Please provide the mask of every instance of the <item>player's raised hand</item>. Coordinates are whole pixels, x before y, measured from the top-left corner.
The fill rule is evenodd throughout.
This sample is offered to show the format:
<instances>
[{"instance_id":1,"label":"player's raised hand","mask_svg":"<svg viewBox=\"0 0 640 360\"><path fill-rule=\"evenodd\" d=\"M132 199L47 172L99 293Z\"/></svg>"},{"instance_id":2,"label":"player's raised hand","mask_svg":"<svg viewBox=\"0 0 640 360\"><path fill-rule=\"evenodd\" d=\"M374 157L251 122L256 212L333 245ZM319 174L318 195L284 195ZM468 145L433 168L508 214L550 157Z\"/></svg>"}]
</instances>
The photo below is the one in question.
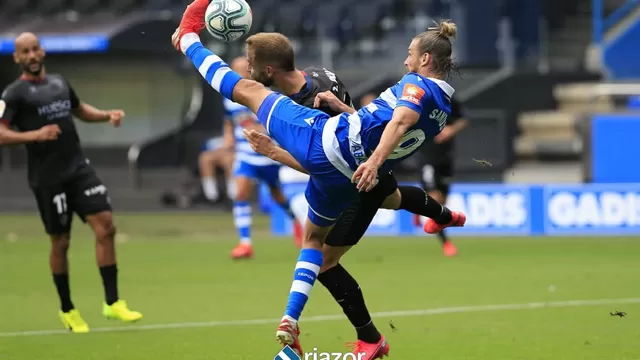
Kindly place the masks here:
<instances>
[{"instance_id":1,"label":"player's raised hand","mask_svg":"<svg viewBox=\"0 0 640 360\"><path fill-rule=\"evenodd\" d=\"M369 160L367 160L358 167L352 178L352 182L357 184L357 189L362 192L363 191L367 192L373 189L378 182L377 178L378 170L378 166L377 166Z\"/></svg>"},{"instance_id":2,"label":"player's raised hand","mask_svg":"<svg viewBox=\"0 0 640 360\"><path fill-rule=\"evenodd\" d=\"M56 124L52 124L50 125L46 125L41 128L37 131L36 141L40 142L56 140L61 132L61 131L60 127Z\"/></svg>"},{"instance_id":3,"label":"player's raised hand","mask_svg":"<svg viewBox=\"0 0 640 360\"><path fill-rule=\"evenodd\" d=\"M252 129L243 129L243 134L249 143L253 150L262 155L269 156L269 155L275 147L275 145L269 136Z\"/></svg>"},{"instance_id":4,"label":"player's raised hand","mask_svg":"<svg viewBox=\"0 0 640 360\"><path fill-rule=\"evenodd\" d=\"M121 121L125 114L123 110L109 110L107 112L109 116L109 121L111 125L115 127L119 127L121 125Z\"/></svg>"},{"instance_id":5,"label":"player's raised hand","mask_svg":"<svg viewBox=\"0 0 640 360\"><path fill-rule=\"evenodd\" d=\"M337 96L330 91L325 91L317 94L314 100L314 108L318 108L324 103L328 105L332 109L336 111L341 111L343 103L337 97Z\"/></svg>"}]
</instances>

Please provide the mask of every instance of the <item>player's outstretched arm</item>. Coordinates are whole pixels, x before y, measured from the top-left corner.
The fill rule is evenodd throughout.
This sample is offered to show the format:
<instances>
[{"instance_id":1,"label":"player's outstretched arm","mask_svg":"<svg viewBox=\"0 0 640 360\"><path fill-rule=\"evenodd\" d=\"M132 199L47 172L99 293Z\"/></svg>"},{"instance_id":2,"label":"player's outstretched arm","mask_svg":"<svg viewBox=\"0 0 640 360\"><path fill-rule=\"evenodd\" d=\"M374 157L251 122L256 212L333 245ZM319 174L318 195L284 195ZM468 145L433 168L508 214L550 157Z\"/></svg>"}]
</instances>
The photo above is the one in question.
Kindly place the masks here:
<instances>
[{"instance_id":1,"label":"player's outstretched arm","mask_svg":"<svg viewBox=\"0 0 640 360\"><path fill-rule=\"evenodd\" d=\"M89 104L82 102L78 106L74 111L74 115L80 119L85 122L91 123L96 122L108 122L112 123L116 127L120 125L121 119L125 116L124 111L120 110L100 110Z\"/></svg>"},{"instance_id":2,"label":"player's outstretched arm","mask_svg":"<svg viewBox=\"0 0 640 360\"><path fill-rule=\"evenodd\" d=\"M269 157L275 161L279 162L293 169L305 174L309 175L309 172L298 162L295 159L289 152L279 146L275 146L275 147Z\"/></svg>"},{"instance_id":3,"label":"player's outstretched arm","mask_svg":"<svg viewBox=\"0 0 640 360\"><path fill-rule=\"evenodd\" d=\"M56 140L61 131L58 125L47 125L37 130L22 132L13 131L3 123L0 121L0 145L15 145L46 141Z\"/></svg>"},{"instance_id":4,"label":"player's outstretched arm","mask_svg":"<svg viewBox=\"0 0 640 360\"><path fill-rule=\"evenodd\" d=\"M358 184L357 188L362 191L370 191L376 183L377 173L380 167L389 156L398 146L402 138L407 131L418 122L420 114L413 109L402 106L395 109L391 120L387 125L384 130L379 143L375 150L366 162L360 165L354 174L352 181Z\"/></svg>"},{"instance_id":5,"label":"player's outstretched arm","mask_svg":"<svg viewBox=\"0 0 640 360\"><path fill-rule=\"evenodd\" d=\"M275 161L279 162L300 172L305 174L309 174L307 170L286 150L274 144L272 140L266 135L254 130L244 129L243 134L250 144L253 150L260 154L268 157Z\"/></svg>"},{"instance_id":6,"label":"player's outstretched arm","mask_svg":"<svg viewBox=\"0 0 640 360\"><path fill-rule=\"evenodd\" d=\"M397 107L394 111L391 121L387 125L383 132L379 144L369 159L374 164L379 168L382 164L399 144L401 139L408 130L418 122L419 118L419 113L407 107Z\"/></svg>"}]
</instances>

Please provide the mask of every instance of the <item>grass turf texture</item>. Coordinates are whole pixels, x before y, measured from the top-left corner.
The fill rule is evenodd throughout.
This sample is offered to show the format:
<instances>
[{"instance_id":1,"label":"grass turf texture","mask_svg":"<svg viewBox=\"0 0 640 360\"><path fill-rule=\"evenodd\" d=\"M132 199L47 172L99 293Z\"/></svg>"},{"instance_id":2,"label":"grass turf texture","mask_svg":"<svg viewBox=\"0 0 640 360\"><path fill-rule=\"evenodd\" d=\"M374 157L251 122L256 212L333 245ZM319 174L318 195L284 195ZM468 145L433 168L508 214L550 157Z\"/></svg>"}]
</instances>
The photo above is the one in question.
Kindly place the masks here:
<instances>
[{"instance_id":1,"label":"grass turf texture","mask_svg":"<svg viewBox=\"0 0 640 360\"><path fill-rule=\"evenodd\" d=\"M275 328L285 306L298 251L289 238L273 238L268 231L268 219L257 217L254 222L255 260L232 262L228 255L237 238L230 215L139 215L117 214L120 293L133 309L143 312L146 318L134 326L111 322L101 317L102 286L95 262L93 239L89 229L76 220L71 247L71 287L73 300L94 332L78 335L63 333L56 312L59 304L48 268L48 243L36 214L0 216L0 360L222 359L272 359L280 349L275 340ZM400 311L374 319L391 344L391 359L496 360L503 359L604 359L609 360L640 359L640 261L640 238L456 238L460 252L457 258L445 258L435 237L368 237L345 258L344 265L359 280L372 312ZM345 351L343 343L355 340L355 334L338 306L320 284L316 284L301 323L303 349L331 352ZM571 303L556 307L561 300L635 299L628 303ZM553 305L489 309L485 305L522 304L536 302ZM402 311L441 309L412 316ZM625 319L608 315L615 310L628 312ZM55 330L42 333L20 333L34 330ZM229 321L259 319L254 323ZM320 318L305 322L304 316Z\"/></svg>"}]
</instances>

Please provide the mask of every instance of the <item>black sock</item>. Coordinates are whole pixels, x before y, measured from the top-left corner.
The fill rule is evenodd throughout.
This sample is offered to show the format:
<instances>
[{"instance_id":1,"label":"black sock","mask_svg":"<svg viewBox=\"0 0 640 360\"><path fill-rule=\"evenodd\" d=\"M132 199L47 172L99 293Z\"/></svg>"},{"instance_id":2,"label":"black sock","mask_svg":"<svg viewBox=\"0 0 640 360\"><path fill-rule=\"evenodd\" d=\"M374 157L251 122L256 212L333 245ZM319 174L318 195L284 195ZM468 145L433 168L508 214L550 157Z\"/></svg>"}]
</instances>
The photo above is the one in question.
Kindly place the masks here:
<instances>
[{"instance_id":1,"label":"black sock","mask_svg":"<svg viewBox=\"0 0 640 360\"><path fill-rule=\"evenodd\" d=\"M318 275L317 280L324 285L342 308L345 314L357 331L358 339L370 343L377 343L381 337L372 320L365 303L361 289L356 280L339 264L338 265Z\"/></svg>"},{"instance_id":2,"label":"black sock","mask_svg":"<svg viewBox=\"0 0 640 360\"><path fill-rule=\"evenodd\" d=\"M112 265L100 267L100 274L102 278L105 293L105 297L107 305L111 305L118 301L117 273L117 264Z\"/></svg>"},{"instance_id":3,"label":"black sock","mask_svg":"<svg viewBox=\"0 0 640 360\"><path fill-rule=\"evenodd\" d=\"M445 244L448 240L448 239L444 231L444 230L437 234L442 244Z\"/></svg>"},{"instance_id":4,"label":"black sock","mask_svg":"<svg viewBox=\"0 0 640 360\"><path fill-rule=\"evenodd\" d=\"M408 211L412 213L428 217L440 224L446 224L452 221L452 216L450 210L436 201L423 190L414 186L398 186L401 196L401 201L400 208Z\"/></svg>"},{"instance_id":5,"label":"black sock","mask_svg":"<svg viewBox=\"0 0 640 360\"><path fill-rule=\"evenodd\" d=\"M71 300L70 294L69 277L68 272L63 274L53 274L53 278L59 297L61 304L61 310L64 312L68 312L75 308Z\"/></svg>"}]
</instances>

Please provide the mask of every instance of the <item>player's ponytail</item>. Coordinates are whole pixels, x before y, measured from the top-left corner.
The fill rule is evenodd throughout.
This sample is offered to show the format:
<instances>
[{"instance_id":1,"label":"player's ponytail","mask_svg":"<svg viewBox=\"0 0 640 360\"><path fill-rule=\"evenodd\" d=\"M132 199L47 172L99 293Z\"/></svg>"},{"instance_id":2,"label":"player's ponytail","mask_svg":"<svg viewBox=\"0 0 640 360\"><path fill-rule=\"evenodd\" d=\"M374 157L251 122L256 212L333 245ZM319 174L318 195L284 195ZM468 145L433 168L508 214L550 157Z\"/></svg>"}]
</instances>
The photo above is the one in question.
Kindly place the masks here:
<instances>
[{"instance_id":1,"label":"player's ponytail","mask_svg":"<svg viewBox=\"0 0 640 360\"><path fill-rule=\"evenodd\" d=\"M456 67L451 57L452 53L452 47L451 38L456 38L457 30L456 24L449 20L442 20L434 27L430 27L424 32L416 36L416 39L419 40L419 48L421 54L429 53L433 58L433 63L431 71L443 77L448 77L451 71L456 70Z\"/></svg>"},{"instance_id":2,"label":"player's ponytail","mask_svg":"<svg viewBox=\"0 0 640 360\"><path fill-rule=\"evenodd\" d=\"M448 39L451 38L455 38L457 33L457 28L455 23L454 23L450 20L442 20L438 25L438 34L440 37L444 37Z\"/></svg>"}]
</instances>

